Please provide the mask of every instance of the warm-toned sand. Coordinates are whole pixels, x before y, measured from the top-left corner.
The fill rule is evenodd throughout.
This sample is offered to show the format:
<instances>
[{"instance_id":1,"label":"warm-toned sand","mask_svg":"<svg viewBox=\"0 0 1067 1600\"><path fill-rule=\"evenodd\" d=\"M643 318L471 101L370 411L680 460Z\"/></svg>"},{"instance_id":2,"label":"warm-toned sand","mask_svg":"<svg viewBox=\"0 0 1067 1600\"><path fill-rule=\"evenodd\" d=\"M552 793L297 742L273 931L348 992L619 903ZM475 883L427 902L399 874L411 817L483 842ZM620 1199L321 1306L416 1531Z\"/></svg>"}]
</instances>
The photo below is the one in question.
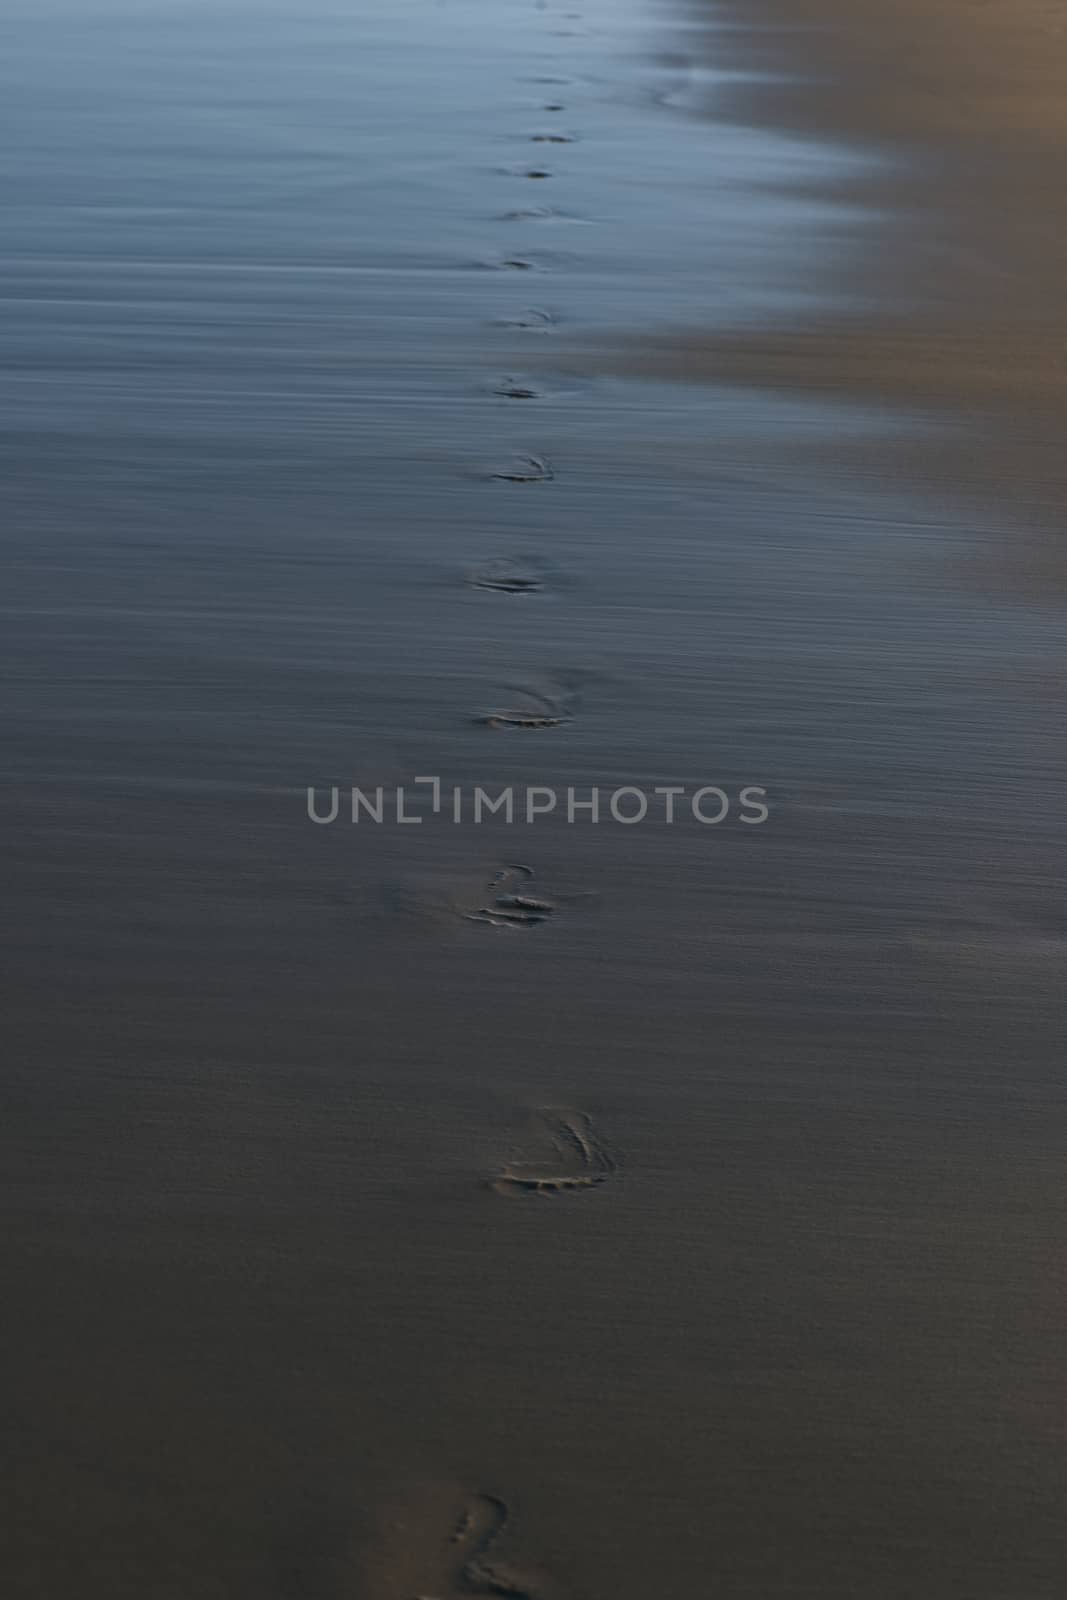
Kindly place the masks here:
<instances>
[{"instance_id":1,"label":"warm-toned sand","mask_svg":"<svg viewBox=\"0 0 1067 1600\"><path fill-rule=\"evenodd\" d=\"M1067 594L1067 474L1061 442L1067 399L1067 186L1062 182L1067 141L1067 13L1047 0L939 0L939 4L760 0L734 5L691 0L682 12L690 25L705 16L720 24L708 38L705 63L741 73L734 83L717 83L704 102L709 115L756 120L831 139L847 134L871 154L876 166L826 193L873 212L866 247L841 270L841 288L860 305L752 332L714 335L697 328L665 332L623 356L622 369L698 382L731 383L891 403L930 414L942 437L898 456L901 476L997 507L1012 531L979 552L968 570L981 581L1019 585L1030 597ZM954 447L942 436L945 418L968 429ZM683 38L700 60L700 34L690 26Z\"/></svg>"},{"instance_id":2,"label":"warm-toned sand","mask_svg":"<svg viewBox=\"0 0 1067 1600\"><path fill-rule=\"evenodd\" d=\"M1061 152L1065 119L1064 82L1067 71L1067 17L1055 0L891 0L738 0L688 0L692 14L710 5L718 18L737 25L737 33L717 34L713 48L717 65L780 72L779 81L765 86L761 117L824 129L844 128L862 137L988 143L994 152L1013 140L1038 140L1053 154Z\"/></svg>"}]
</instances>

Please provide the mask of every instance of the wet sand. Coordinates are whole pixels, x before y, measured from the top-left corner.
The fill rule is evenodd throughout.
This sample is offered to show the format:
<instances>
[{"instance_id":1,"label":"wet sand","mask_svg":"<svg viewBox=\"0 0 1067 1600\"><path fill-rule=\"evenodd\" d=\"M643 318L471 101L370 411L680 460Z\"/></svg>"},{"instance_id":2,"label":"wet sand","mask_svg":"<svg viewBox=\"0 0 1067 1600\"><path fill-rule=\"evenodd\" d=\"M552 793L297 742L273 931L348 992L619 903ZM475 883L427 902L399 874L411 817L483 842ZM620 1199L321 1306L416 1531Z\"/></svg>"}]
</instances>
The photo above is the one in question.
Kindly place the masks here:
<instances>
[{"instance_id":1,"label":"wet sand","mask_svg":"<svg viewBox=\"0 0 1067 1600\"><path fill-rule=\"evenodd\" d=\"M1067 202L1060 176L1067 133L1067 24L1059 7L1041 0L1008 6L977 0L947 0L936 5L838 5L829 0L718 6L694 0L677 6L675 106L723 120L733 118L830 138L846 135L870 160L861 176L821 186L822 196L869 222L866 249L839 251L837 301L819 314L730 331L660 328L643 349L623 354L623 370L887 403L909 412L918 425L884 470L944 497L977 524L968 575L996 594L1009 585L1032 599L1063 598L1067 577L1063 535L1067 497L1061 438L1067 391Z\"/></svg>"},{"instance_id":2,"label":"wet sand","mask_svg":"<svg viewBox=\"0 0 1067 1600\"><path fill-rule=\"evenodd\" d=\"M939 94L861 95L842 10L809 42L762 4L732 11L608 1L390 6L83 7L22 10L6 87L23 147L0 171L16 226L2 262L6 672L15 686L4 819L13 859L4 1130L5 1595L63 1600L411 1600L493 1592L536 1600L771 1598L1049 1600L1062 1586L1063 616L1053 554L1056 277L1045 251L995 258L1033 290L1029 339L1007 305L986 344L983 239L1002 245L970 182L977 115L944 52L919 55ZM306 785L403 785L423 773L465 786L766 786L766 826L521 824L311 825ZM1019 175L1053 170L1052 97L1007 141L989 124L1016 216L1064 241ZM719 75L741 62L823 77L819 101ZM999 42L982 57L999 116L1024 68Z\"/></svg>"}]
</instances>

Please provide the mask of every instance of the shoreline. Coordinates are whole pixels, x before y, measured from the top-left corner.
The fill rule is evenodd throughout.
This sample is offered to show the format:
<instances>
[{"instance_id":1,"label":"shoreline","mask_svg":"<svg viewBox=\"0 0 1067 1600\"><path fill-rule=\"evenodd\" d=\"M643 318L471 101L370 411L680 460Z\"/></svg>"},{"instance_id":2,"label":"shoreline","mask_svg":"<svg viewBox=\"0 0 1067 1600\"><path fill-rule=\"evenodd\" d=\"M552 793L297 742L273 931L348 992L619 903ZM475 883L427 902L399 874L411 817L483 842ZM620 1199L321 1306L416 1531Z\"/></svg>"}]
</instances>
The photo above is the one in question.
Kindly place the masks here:
<instances>
[{"instance_id":1,"label":"shoreline","mask_svg":"<svg viewBox=\"0 0 1067 1600\"><path fill-rule=\"evenodd\" d=\"M1067 193L1059 177L1067 144L1067 21L1038 0L1007 17L976 0L946 0L934 15L910 5L904 17L870 4L857 9L833 0L805 0L799 11L776 0L740 5L735 0L687 1L686 43L728 74L685 112L730 125L747 123L846 142L873 158L862 173L832 177L814 188L847 219L848 251L835 261L829 239L825 271L839 290L840 308L718 332L674 325L604 343L592 357L613 374L831 398L897 408L912 437L885 441L885 458L904 482L974 516L976 506L993 512L978 541L1000 546L977 550L970 574L991 592L1005 584L1023 598L1067 599L1067 558L1061 534L1067 503L1067 471L1060 446L1067 371ZM966 35L970 46L954 52L952 42ZM935 425L924 439L924 413Z\"/></svg>"},{"instance_id":2,"label":"shoreline","mask_svg":"<svg viewBox=\"0 0 1067 1600\"><path fill-rule=\"evenodd\" d=\"M1067 18L1054 0L939 0L934 8L918 0L898 0L891 9L875 0L698 0L681 0L682 13L695 23L711 20L713 63L728 72L765 78L715 92L730 114L744 107L757 107L759 125L822 132L828 128L864 140L885 138L892 142L990 145L1002 150L1004 140L1050 145L1056 155L1062 150L1067 114L1063 91L1067 73Z\"/></svg>"}]
</instances>

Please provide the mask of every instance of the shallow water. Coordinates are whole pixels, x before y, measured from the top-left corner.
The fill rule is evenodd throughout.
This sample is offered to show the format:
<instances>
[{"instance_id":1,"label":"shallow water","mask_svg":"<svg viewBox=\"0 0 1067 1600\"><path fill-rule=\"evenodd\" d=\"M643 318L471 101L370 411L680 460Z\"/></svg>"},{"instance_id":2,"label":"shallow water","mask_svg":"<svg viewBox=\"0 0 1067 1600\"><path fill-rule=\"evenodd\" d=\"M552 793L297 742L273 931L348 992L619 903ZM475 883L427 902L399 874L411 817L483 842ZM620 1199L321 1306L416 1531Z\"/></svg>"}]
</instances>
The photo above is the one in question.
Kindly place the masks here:
<instances>
[{"instance_id":1,"label":"shallow water","mask_svg":"<svg viewBox=\"0 0 1067 1600\"><path fill-rule=\"evenodd\" d=\"M1057 611L955 582L976 525L945 484L923 498L892 477L885 451L934 425L889 405L633 374L589 352L690 327L721 333L842 307L893 221L860 197L887 153L696 118L716 80L705 50L680 61L677 10L645 0L100 5L18 9L2 83L17 135L0 160L0 192L11 219L0 267L9 762L9 1005L5 1369L12 1378L5 1594L164 1600L485 1594L489 1565L512 1594L571 1600L729 1596L1049 1596L1063 1555L1049 1408L1059 1325L1059 1081L1062 621ZM411 787L420 774L465 788L765 787L767 823L616 822L455 823L412 798L419 825L308 821L306 786Z\"/></svg>"}]
</instances>

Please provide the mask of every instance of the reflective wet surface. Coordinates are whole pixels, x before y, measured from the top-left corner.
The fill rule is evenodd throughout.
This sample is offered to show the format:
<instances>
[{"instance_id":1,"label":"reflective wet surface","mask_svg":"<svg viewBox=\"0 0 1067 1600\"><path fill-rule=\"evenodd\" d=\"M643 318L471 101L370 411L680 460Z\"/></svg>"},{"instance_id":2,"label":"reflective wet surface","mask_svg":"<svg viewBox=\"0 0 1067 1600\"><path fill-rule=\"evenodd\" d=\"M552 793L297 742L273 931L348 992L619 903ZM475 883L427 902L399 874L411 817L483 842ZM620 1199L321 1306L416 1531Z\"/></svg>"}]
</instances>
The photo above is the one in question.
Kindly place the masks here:
<instances>
[{"instance_id":1,"label":"reflective wet surface","mask_svg":"<svg viewBox=\"0 0 1067 1600\"><path fill-rule=\"evenodd\" d=\"M928 280L909 277L898 302L885 255L906 230L906 172L938 173L885 129L773 127L738 78L738 15L647 0L47 4L12 9L2 87L16 136L0 155L4 614L10 998L4 1080L6 1470L14 1508L0 1553L5 1595L77 1600L394 1600L496 1593L536 1600L689 1600L690 1595L1047 1600L1063 1567L1055 1398L1061 1374L1063 648L1051 428L973 335L955 328L933 409L909 353L939 325L873 347L859 326L873 305L909 318ZM606 809L614 790L766 790L767 821L703 823L687 803L627 826ZM585 801L599 788L604 814L523 811L530 788ZM516 792L516 817L471 814L476 788ZM465 796L459 823L415 781L431 774ZM343 796L336 822L309 821L306 789ZM381 823L347 808L351 786L387 796Z\"/></svg>"}]
</instances>

